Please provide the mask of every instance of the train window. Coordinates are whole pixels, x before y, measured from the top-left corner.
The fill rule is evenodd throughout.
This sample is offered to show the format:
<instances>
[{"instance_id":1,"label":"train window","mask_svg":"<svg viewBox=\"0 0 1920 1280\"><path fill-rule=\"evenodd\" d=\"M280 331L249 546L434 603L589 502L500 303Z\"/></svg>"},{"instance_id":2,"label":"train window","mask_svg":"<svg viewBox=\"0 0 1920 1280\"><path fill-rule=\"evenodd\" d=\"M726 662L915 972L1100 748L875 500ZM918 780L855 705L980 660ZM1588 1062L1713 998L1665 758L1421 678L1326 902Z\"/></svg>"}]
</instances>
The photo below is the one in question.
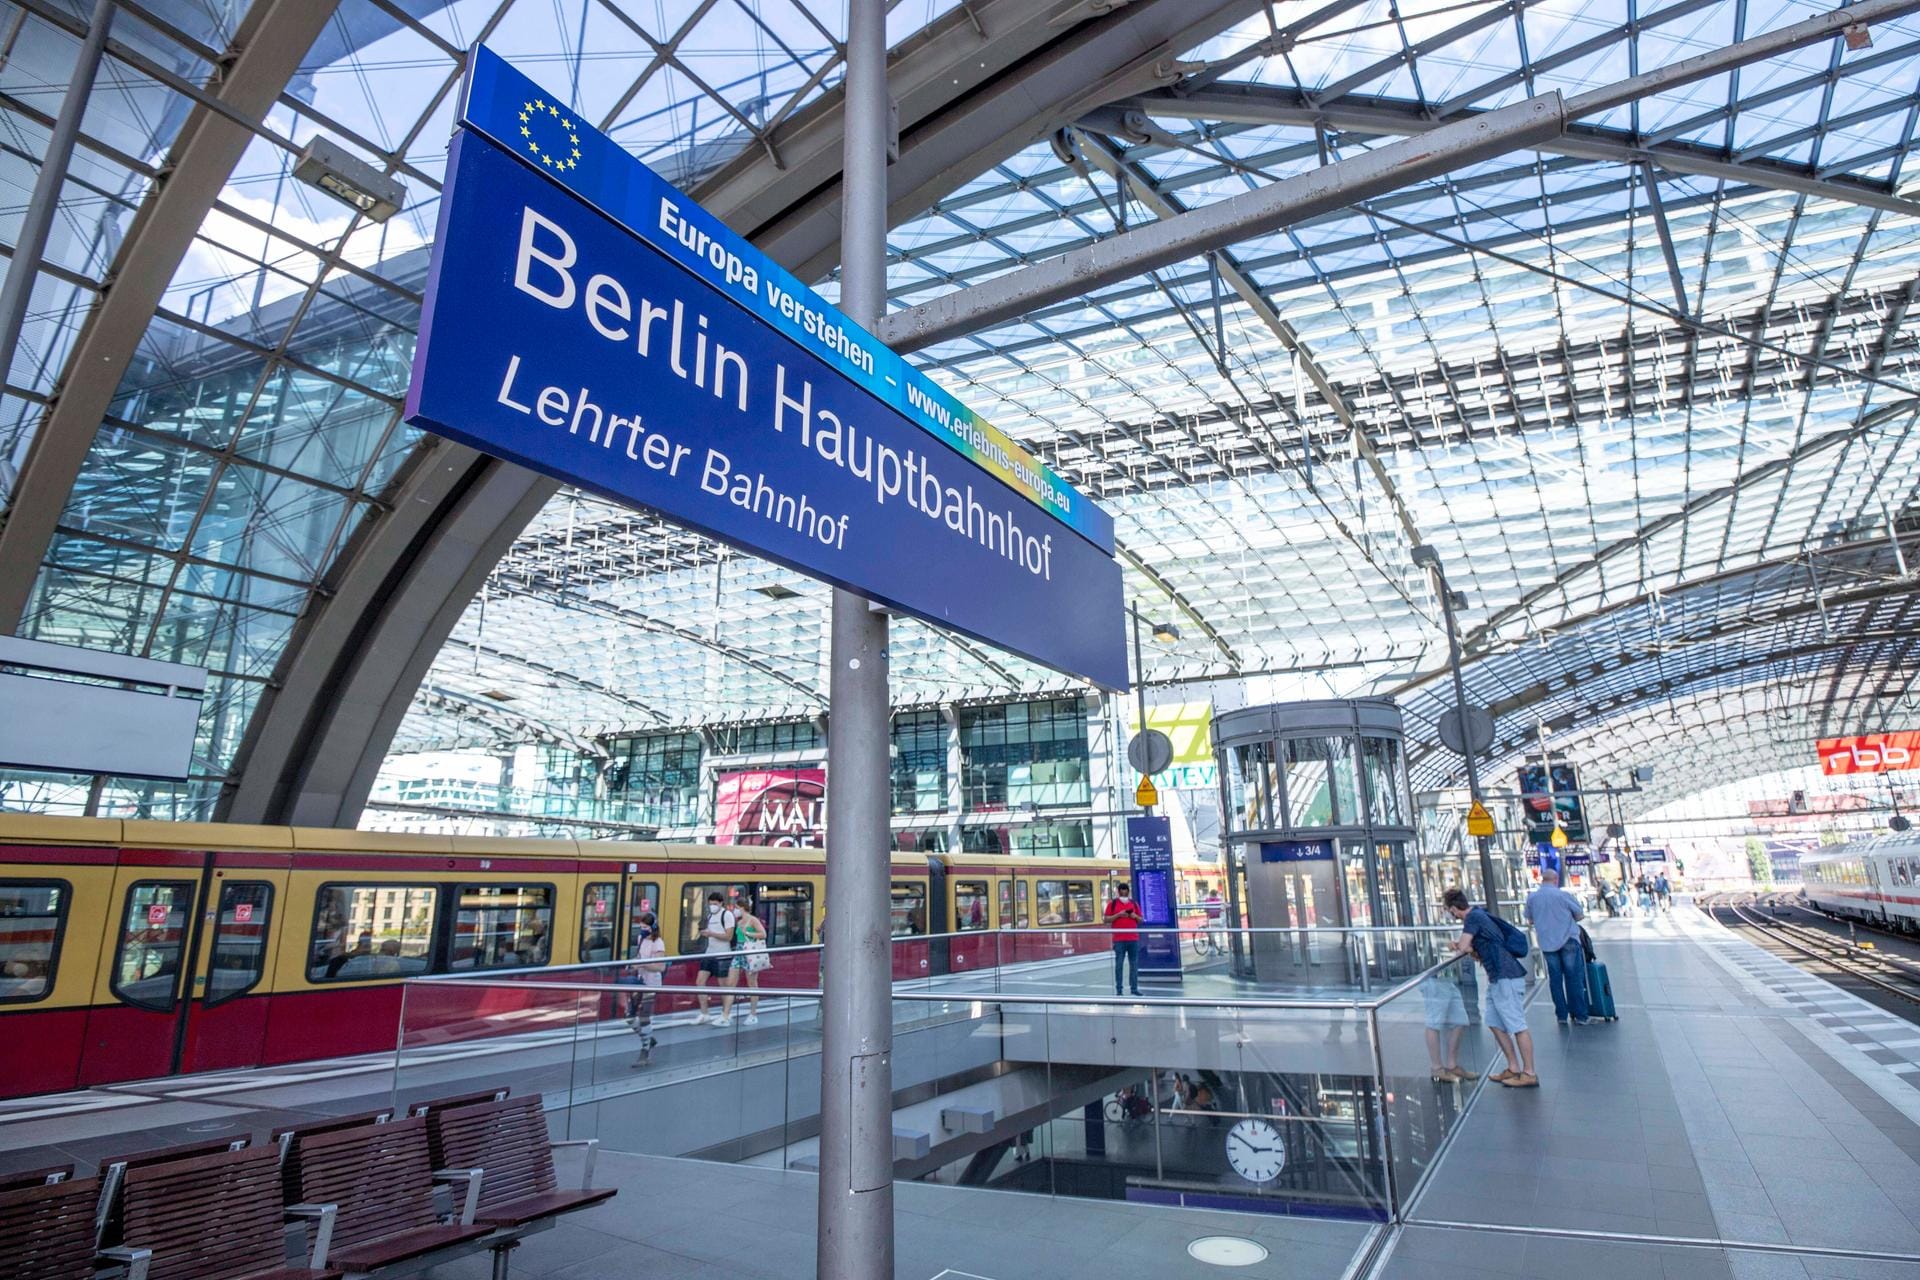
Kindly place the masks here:
<instances>
[{"instance_id":1,"label":"train window","mask_svg":"<svg viewBox=\"0 0 1920 1280\"><path fill-rule=\"evenodd\" d=\"M998 882L999 916L1000 928L1012 927L1014 920L1013 881L1003 877Z\"/></svg>"},{"instance_id":2,"label":"train window","mask_svg":"<svg viewBox=\"0 0 1920 1280\"><path fill-rule=\"evenodd\" d=\"M582 912L578 956L580 963L595 963L614 959L613 946L617 931L617 917L619 902L619 885L615 882L599 882L583 885Z\"/></svg>"},{"instance_id":3,"label":"train window","mask_svg":"<svg viewBox=\"0 0 1920 1280\"><path fill-rule=\"evenodd\" d=\"M183 881L141 881L129 888L110 985L111 993L129 1005L165 1011L173 1008L190 915L193 883Z\"/></svg>"},{"instance_id":4,"label":"train window","mask_svg":"<svg viewBox=\"0 0 1920 1280\"><path fill-rule=\"evenodd\" d=\"M554 891L552 885L511 885L471 884L459 886L449 969L453 971L521 966L538 967L550 963Z\"/></svg>"},{"instance_id":5,"label":"train window","mask_svg":"<svg viewBox=\"0 0 1920 1280\"><path fill-rule=\"evenodd\" d=\"M954 931L959 932L986 929L989 924L989 886L986 880L963 880L954 882Z\"/></svg>"},{"instance_id":6,"label":"train window","mask_svg":"<svg viewBox=\"0 0 1920 1280\"><path fill-rule=\"evenodd\" d=\"M1096 921L1092 882L1084 880L1071 880L1066 882L1067 898L1067 917L1070 924L1092 924Z\"/></svg>"},{"instance_id":7,"label":"train window","mask_svg":"<svg viewBox=\"0 0 1920 1280\"><path fill-rule=\"evenodd\" d=\"M891 936L895 938L921 936L927 934L926 890L924 886L909 882L893 881L891 889Z\"/></svg>"},{"instance_id":8,"label":"train window","mask_svg":"<svg viewBox=\"0 0 1920 1280\"><path fill-rule=\"evenodd\" d=\"M1029 883L1025 880L1016 880L1014 888L1015 894L1015 906L1014 919L1017 928L1029 928L1032 922L1029 907Z\"/></svg>"},{"instance_id":9,"label":"train window","mask_svg":"<svg viewBox=\"0 0 1920 1280\"><path fill-rule=\"evenodd\" d=\"M310 982L341 981L411 976L428 972L432 963L432 947L439 894L433 886L413 884L325 885L317 893L307 973Z\"/></svg>"},{"instance_id":10,"label":"train window","mask_svg":"<svg viewBox=\"0 0 1920 1280\"><path fill-rule=\"evenodd\" d=\"M805 883L759 884L754 901L754 910L768 932L768 947L804 946L812 942L813 920L813 885Z\"/></svg>"},{"instance_id":11,"label":"train window","mask_svg":"<svg viewBox=\"0 0 1920 1280\"><path fill-rule=\"evenodd\" d=\"M263 976L273 893L270 883L236 881L223 884L218 902L217 925L211 953L204 1002L209 1007L242 994L256 986Z\"/></svg>"},{"instance_id":12,"label":"train window","mask_svg":"<svg viewBox=\"0 0 1920 1280\"><path fill-rule=\"evenodd\" d=\"M749 902L748 885L741 883L700 883L684 885L682 891L680 954L702 954L706 951L704 931L708 913L708 894L717 892L722 895L726 910L743 910Z\"/></svg>"},{"instance_id":13,"label":"train window","mask_svg":"<svg viewBox=\"0 0 1920 1280\"><path fill-rule=\"evenodd\" d=\"M1061 880L1038 880L1036 884L1037 912L1037 924L1042 927L1067 923L1066 882Z\"/></svg>"},{"instance_id":14,"label":"train window","mask_svg":"<svg viewBox=\"0 0 1920 1280\"><path fill-rule=\"evenodd\" d=\"M66 881L0 880L0 1003L36 1001L45 997L53 986L72 889Z\"/></svg>"},{"instance_id":15,"label":"train window","mask_svg":"<svg viewBox=\"0 0 1920 1280\"><path fill-rule=\"evenodd\" d=\"M1112 878L1098 881L1100 917L1104 921L1106 909L1115 896L1115 891L1118 881Z\"/></svg>"},{"instance_id":16,"label":"train window","mask_svg":"<svg viewBox=\"0 0 1920 1280\"><path fill-rule=\"evenodd\" d=\"M627 957L637 955L640 941L638 927L642 916L652 914L655 918L656 931L663 928L660 919L662 904L659 884L655 882L637 882L630 885L630 905L628 931Z\"/></svg>"}]
</instances>

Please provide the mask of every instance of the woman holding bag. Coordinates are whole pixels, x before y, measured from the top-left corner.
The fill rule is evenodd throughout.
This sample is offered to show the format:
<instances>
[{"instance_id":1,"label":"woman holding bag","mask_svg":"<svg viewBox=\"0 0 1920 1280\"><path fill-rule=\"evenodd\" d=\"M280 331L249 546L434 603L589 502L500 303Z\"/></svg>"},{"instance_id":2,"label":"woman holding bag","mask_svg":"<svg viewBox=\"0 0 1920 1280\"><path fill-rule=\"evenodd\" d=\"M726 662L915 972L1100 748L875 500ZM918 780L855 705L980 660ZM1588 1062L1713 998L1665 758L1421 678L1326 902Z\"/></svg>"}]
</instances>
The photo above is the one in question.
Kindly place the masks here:
<instances>
[{"instance_id":1,"label":"woman holding bag","mask_svg":"<svg viewBox=\"0 0 1920 1280\"><path fill-rule=\"evenodd\" d=\"M728 980L730 986L738 986L740 977L744 973L749 990L748 1011L742 1020L744 1025L757 1025L759 973L770 966L771 959L767 952L767 932L757 916L742 905L736 912L733 961Z\"/></svg>"}]
</instances>

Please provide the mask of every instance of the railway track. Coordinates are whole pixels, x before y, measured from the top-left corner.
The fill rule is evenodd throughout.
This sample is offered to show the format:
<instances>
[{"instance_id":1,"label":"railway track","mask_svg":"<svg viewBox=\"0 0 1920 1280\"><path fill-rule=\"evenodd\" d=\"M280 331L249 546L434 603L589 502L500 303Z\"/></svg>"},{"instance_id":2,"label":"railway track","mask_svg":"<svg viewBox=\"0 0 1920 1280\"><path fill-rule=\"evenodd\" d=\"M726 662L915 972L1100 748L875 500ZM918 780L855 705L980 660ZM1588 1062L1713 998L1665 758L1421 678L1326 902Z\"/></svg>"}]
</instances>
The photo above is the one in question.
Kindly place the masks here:
<instances>
[{"instance_id":1,"label":"railway track","mask_svg":"<svg viewBox=\"0 0 1920 1280\"><path fill-rule=\"evenodd\" d=\"M1724 923L1729 916L1735 924L1764 936L1806 960L1825 965L1876 992L1920 1007L1920 964L1853 945L1829 933L1780 920L1756 909L1753 898L1727 895L1710 900L1707 906Z\"/></svg>"}]
</instances>

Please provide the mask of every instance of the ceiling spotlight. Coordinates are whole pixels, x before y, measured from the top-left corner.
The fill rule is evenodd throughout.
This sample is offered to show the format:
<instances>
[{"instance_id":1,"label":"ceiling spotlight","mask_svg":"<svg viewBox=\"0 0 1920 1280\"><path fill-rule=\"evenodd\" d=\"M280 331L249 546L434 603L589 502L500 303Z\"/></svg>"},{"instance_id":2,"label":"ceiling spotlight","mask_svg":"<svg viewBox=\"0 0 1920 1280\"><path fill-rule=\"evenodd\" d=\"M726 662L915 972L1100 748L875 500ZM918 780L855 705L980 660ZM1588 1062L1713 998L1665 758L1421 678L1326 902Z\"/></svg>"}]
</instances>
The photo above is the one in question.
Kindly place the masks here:
<instances>
[{"instance_id":1,"label":"ceiling spotlight","mask_svg":"<svg viewBox=\"0 0 1920 1280\"><path fill-rule=\"evenodd\" d=\"M353 155L326 137L316 135L296 160L293 172L295 177L329 194L375 222L384 222L400 210L408 194L404 185Z\"/></svg>"},{"instance_id":2,"label":"ceiling spotlight","mask_svg":"<svg viewBox=\"0 0 1920 1280\"><path fill-rule=\"evenodd\" d=\"M1151 625L1151 634L1155 641L1164 644L1171 644L1177 642L1180 638L1180 633L1177 627L1171 623L1157 622Z\"/></svg>"}]
</instances>

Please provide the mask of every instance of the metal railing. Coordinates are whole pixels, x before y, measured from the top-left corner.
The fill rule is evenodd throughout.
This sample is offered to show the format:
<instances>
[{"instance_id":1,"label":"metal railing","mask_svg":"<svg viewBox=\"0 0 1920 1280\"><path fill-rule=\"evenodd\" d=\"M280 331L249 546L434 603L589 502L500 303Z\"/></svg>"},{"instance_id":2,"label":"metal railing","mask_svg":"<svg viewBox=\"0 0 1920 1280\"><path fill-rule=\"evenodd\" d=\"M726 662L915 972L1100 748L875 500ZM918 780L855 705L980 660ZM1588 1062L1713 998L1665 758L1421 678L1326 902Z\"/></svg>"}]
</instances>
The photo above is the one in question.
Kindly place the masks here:
<instances>
[{"instance_id":1,"label":"metal railing","mask_svg":"<svg viewBox=\"0 0 1920 1280\"><path fill-rule=\"evenodd\" d=\"M1070 989L1096 961L1106 982L1105 954L1079 951L1007 966L996 987L971 972L896 983L893 1026L898 1174L1073 1196L1095 1182L1125 1180L1129 1195L1381 1222L1400 1216L1459 1118L1486 1062L1470 957L1454 957L1437 937L1453 931L1344 930L1336 953L1393 933L1428 936L1438 958L1418 970L1363 990L1262 992L1255 983L1213 994L1150 994L1137 998ZM407 980L394 1071L394 1105L456 1091L473 1076L544 1095L565 1137L596 1136L606 1148L809 1168L818 1131L820 1003L818 946L769 951L769 978L782 958L810 966L812 981L767 980L759 988L693 980L699 956L669 957L658 984L638 985L631 960ZM1232 1126L1259 1122L1280 1135L1287 1165L1265 1183L1241 1175L1224 1152ZM991 1141L945 1131L947 1104L993 1115ZM1438 1078L1454 1064L1468 1069L1464 1080ZM922 947L941 938L900 939Z\"/></svg>"}]
</instances>

